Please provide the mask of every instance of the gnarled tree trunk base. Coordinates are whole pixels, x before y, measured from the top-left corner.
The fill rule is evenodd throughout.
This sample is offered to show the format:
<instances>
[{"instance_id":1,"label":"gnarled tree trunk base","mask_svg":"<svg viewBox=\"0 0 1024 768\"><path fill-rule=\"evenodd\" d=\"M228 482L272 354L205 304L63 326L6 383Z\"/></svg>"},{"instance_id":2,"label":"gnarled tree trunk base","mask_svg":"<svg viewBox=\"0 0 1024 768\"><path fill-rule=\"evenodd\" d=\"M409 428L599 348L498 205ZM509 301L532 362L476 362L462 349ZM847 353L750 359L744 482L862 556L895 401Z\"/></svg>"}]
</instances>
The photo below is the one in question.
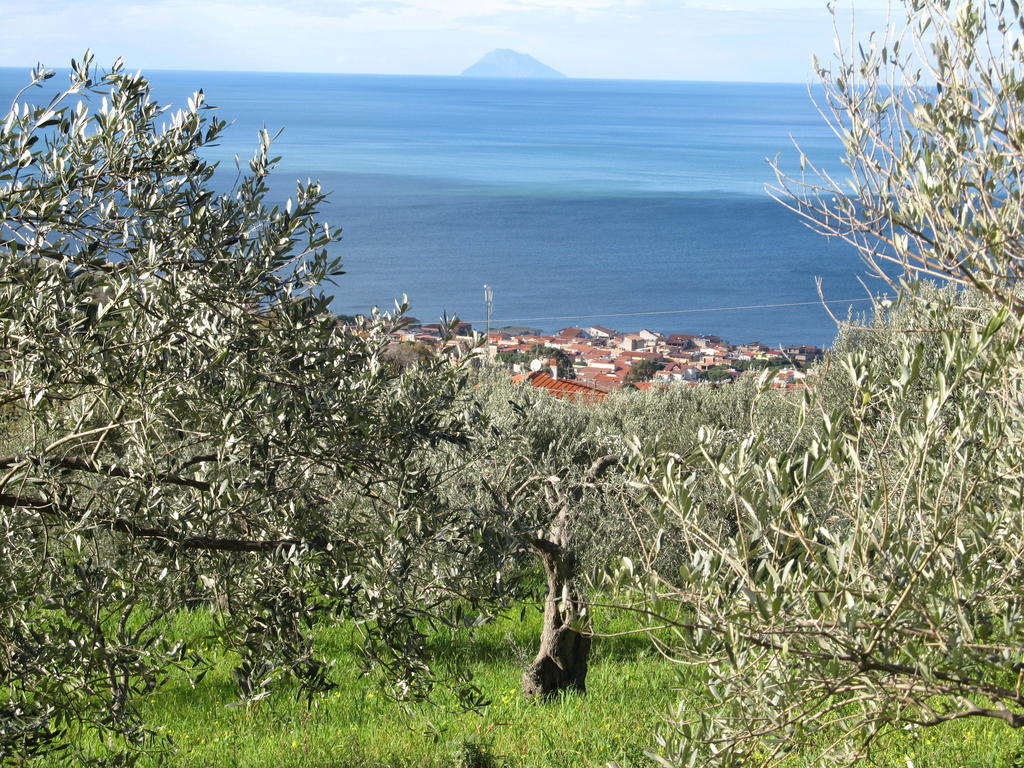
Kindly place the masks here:
<instances>
[{"instance_id":1,"label":"gnarled tree trunk base","mask_svg":"<svg viewBox=\"0 0 1024 768\"><path fill-rule=\"evenodd\" d=\"M573 691L581 694L586 692L586 679L591 638L568 627L563 627L550 634L543 635L540 652L535 660L524 672L522 678L522 688L524 695L531 698L536 697L549 698L563 691Z\"/></svg>"},{"instance_id":2,"label":"gnarled tree trunk base","mask_svg":"<svg viewBox=\"0 0 1024 768\"><path fill-rule=\"evenodd\" d=\"M586 613L586 601L575 583L575 558L571 550L564 549L557 541L548 540L535 543L535 550L544 566L547 584L539 652L533 663L525 670L522 679L522 689L525 696L548 698L566 690L584 693L592 637L577 630Z\"/></svg>"}]
</instances>

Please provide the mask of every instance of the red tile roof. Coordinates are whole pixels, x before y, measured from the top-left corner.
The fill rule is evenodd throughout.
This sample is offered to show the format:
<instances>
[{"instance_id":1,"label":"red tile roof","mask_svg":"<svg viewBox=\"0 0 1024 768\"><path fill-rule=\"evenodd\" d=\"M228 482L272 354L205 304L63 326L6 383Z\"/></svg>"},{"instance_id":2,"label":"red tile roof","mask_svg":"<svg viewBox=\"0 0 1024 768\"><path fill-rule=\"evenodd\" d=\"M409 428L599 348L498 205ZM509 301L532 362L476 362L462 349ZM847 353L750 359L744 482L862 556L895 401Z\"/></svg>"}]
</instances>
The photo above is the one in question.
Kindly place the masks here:
<instances>
[{"instance_id":1,"label":"red tile roof","mask_svg":"<svg viewBox=\"0 0 1024 768\"><path fill-rule=\"evenodd\" d=\"M595 382L595 384L608 391L614 391L621 390L623 386L623 381L621 378L609 377L604 377L599 381Z\"/></svg>"},{"instance_id":2,"label":"red tile roof","mask_svg":"<svg viewBox=\"0 0 1024 768\"><path fill-rule=\"evenodd\" d=\"M602 401L607 397L607 393L594 387L571 380L561 379L555 379L548 373L544 371L538 371L529 374L513 377L513 381L520 382L528 382L535 388L543 389L555 397L586 403L594 403Z\"/></svg>"}]
</instances>

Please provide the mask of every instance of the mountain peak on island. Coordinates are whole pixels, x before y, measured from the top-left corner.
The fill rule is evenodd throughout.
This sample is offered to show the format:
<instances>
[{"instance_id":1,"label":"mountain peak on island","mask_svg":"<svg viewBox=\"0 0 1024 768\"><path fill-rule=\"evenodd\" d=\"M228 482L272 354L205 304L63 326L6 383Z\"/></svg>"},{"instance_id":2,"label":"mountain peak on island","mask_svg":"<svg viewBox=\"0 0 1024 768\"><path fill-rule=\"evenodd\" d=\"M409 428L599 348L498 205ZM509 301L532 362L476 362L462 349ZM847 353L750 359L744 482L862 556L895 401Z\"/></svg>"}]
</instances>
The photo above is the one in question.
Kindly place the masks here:
<instances>
[{"instance_id":1,"label":"mountain peak on island","mask_svg":"<svg viewBox=\"0 0 1024 768\"><path fill-rule=\"evenodd\" d=\"M463 76L478 77L523 78L566 78L564 74L544 64L531 56L508 49L497 49L488 53L462 73Z\"/></svg>"}]
</instances>

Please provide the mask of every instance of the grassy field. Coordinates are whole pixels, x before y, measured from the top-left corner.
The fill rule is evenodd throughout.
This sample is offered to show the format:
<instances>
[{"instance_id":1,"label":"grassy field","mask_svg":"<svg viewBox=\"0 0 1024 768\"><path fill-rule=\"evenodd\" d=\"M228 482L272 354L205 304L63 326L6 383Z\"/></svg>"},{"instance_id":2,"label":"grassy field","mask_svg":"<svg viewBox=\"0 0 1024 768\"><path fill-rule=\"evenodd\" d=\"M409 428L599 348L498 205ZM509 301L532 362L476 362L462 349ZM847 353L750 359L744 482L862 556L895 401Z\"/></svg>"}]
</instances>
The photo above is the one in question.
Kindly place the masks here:
<instances>
[{"instance_id":1,"label":"grassy field","mask_svg":"<svg viewBox=\"0 0 1024 768\"><path fill-rule=\"evenodd\" d=\"M449 661L463 660L472 666L476 682L492 702L479 713L466 713L424 704L406 708L382 696L372 680L358 675L358 659L348 627L323 631L322 648L338 661L334 676L339 688L309 707L284 691L250 707L230 706L237 697L226 658L195 688L183 677L160 690L148 704L148 717L165 726L176 747L165 764L182 768L234 767L371 768L564 768L572 766L599 766L613 760L624 766L650 766L643 753L652 746L660 716L688 692L679 668L660 658L641 635L596 640L586 696L567 696L552 702L527 702L517 692L523 662L533 654L541 614L531 608L521 623L518 615L483 626L474 642L442 634L432 638L437 652ZM870 764L898 768L1024 768L1024 739L1000 724L975 721L897 737L879 749ZM210 618L202 612L179 617L176 630L183 636L201 637ZM599 618L600 629L610 633L630 629L627 619ZM792 760L793 768L816 765L810 758ZM155 758L142 765L159 765ZM48 766L68 764L50 760Z\"/></svg>"},{"instance_id":2,"label":"grassy field","mask_svg":"<svg viewBox=\"0 0 1024 768\"><path fill-rule=\"evenodd\" d=\"M423 704L406 708L383 696L373 680L358 675L359 659L348 628L323 632L321 648L338 662L333 676L339 687L310 708L285 693L248 708L228 707L237 694L226 661L193 689L185 680L165 688L151 702L150 716L164 724L178 747L173 766L321 766L325 768L465 766L471 768L490 766L558 767L601 764L612 760L635 765L649 746L659 717L676 698L677 672L659 658L642 636L627 636L598 641L588 681L589 694L547 703L524 700L517 690L524 661L533 656L540 625L540 611L529 609L523 622L517 616L484 626L472 643L464 636L434 635L434 650L448 662L463 660L472 666L475 682L492 702L480 713L459 712L456 708ZM621 632L626 626L621 620L605 628ZM195 634L195 626L181 628L183 634Z\"/></svg>"}]
</instances>

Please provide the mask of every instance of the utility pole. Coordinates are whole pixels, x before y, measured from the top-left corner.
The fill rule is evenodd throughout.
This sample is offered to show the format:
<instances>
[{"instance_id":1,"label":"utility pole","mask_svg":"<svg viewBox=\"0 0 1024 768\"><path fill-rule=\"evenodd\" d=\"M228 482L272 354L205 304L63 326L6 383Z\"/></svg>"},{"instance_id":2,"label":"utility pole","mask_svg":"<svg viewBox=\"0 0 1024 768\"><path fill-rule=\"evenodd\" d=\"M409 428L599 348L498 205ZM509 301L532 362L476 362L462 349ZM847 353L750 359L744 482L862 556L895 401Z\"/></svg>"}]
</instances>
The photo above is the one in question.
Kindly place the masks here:
<instances>
[{"instance_id":1,"label":"utility pole","mask_svg":"<svg viewBox=\"0 0 1024 768\"><path fill-rule=\"evenodd\" d=\"M486 344L490 346L490 341L491 323L493 311L493 290L491 286L485 284L483 287L486 306Z\"/></svg>"}]
</instances>

